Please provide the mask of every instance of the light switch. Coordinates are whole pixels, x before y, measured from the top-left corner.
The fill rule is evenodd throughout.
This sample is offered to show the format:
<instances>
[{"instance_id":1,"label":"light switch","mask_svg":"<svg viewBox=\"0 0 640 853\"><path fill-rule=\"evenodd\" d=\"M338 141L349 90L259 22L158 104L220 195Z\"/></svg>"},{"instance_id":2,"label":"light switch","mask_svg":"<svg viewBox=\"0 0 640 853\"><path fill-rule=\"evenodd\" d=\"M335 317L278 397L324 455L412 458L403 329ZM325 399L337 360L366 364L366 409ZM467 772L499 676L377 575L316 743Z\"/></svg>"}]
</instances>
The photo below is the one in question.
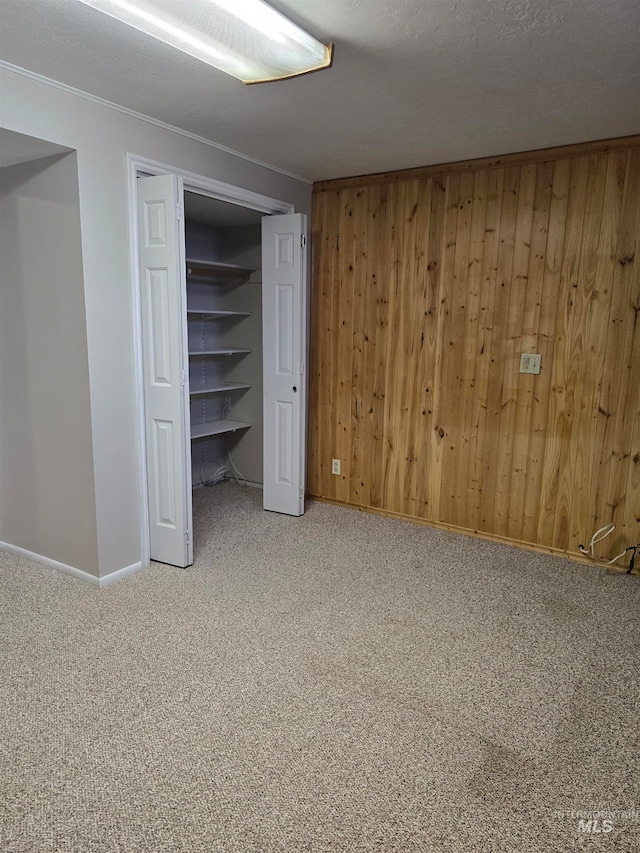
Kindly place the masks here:
<instances>
[{"instance_id":1,"label":"light switch","mask_svg":"<svg viewBox=\"0 0 640 853\"><path fill-rule=\"evenodd\" d=\"M541 367L541 354L522 353L520 361L520 373L531 374L539 374Z\"/></svg>"}]
</instances>

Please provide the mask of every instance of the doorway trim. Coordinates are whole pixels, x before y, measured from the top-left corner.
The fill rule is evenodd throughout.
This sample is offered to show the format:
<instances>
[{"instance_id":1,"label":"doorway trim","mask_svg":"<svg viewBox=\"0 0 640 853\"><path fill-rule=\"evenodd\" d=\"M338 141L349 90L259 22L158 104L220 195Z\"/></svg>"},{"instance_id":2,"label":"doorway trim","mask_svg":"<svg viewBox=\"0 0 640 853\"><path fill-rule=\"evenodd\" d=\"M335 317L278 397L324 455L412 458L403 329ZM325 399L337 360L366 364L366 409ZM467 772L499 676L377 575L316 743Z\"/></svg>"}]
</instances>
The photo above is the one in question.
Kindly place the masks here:
<instances>
[{"instance_id":1,"label":"doorway trim","mask_svg":"<svg viewBox=\"0 0 640 853\"><path fill-rule=\"evenodd\" d=\"M141 287L139 266L137 201L136 182L138 177L171 174L178 176L182 181L184 190L249 208L265 214L286 214L295 212L295 205L173 166L127 152L126 157L127 181L127 206L129 223L129 243L131 290L132 348L134 363L134 378L135 438L138 474L140 544L140 558L143 568L150 564L150 540L148 514L149 497L147 483L146 438L144 411L144 381L143 367Z\"/></svg>"}]
</instances>

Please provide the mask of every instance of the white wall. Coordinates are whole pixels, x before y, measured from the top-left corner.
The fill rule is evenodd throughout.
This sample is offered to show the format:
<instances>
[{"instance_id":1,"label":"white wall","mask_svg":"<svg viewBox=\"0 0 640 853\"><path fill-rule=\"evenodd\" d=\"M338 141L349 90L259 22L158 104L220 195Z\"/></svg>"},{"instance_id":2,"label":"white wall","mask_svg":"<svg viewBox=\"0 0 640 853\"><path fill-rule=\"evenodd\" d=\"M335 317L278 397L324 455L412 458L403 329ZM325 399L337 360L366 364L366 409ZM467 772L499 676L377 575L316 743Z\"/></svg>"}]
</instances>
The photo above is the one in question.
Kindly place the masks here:
<instances>
[{"instance_id":1,"label":"white wall","mask_svg":"<svg viewBox=\"0 0 640 853\"><path fill-rule=\"evenodd\" d=\"M30 77L4 69L0 71L0 86L3 92L0 121L3 127L77 149L84 276L96 505L99 577L136 563L141 555L139 523L138 464L136 441L134 366L132 342L133 322L128 238L126 152L132 153L294 204L297 211L310 213L312 186L240 157Z\"/></svg>"},{"instance_id":2,"label":"white wall","mask_svg":"<svg viewBox=\"0 0 640 853\"><path fill-rule=\"evenodd\" d=\"M93 575L98 575L98 560L89 383L76 154L72 153L5 167L0 174L0 541L79 569Z\"/></svg>"}]
</instances>

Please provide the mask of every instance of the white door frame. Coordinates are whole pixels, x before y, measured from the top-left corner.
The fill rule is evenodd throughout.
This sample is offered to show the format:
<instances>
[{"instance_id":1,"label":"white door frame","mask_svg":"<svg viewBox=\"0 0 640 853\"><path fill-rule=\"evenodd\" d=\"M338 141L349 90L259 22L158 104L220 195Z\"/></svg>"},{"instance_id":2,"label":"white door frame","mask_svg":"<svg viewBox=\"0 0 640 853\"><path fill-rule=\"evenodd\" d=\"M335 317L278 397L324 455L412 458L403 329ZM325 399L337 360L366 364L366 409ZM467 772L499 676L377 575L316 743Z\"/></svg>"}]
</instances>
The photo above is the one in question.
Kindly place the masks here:
<instances>
[{"instance_id":1,"label":"white door frame","mask_svg":"<svg viewBox=\"0 0 640 853\"><path fill-rule=\"evenodd\" d=\"M184 190L198 193L209 197L243 206L267 214L286 214L295 212L295 205L187 171L174 166L127 153L126 158L127 175L132 317L133 324L132 337L134 364L134 381L136 436L136 453L138 464L138 489L139 493L141 561L143 568L150 564L150 543L148 509L149 496L147 483L146 440L144 409L141 282L140 278L136 181L138 176L150 175L175 174L181 179Z\"/></svg>"}]
</instances>

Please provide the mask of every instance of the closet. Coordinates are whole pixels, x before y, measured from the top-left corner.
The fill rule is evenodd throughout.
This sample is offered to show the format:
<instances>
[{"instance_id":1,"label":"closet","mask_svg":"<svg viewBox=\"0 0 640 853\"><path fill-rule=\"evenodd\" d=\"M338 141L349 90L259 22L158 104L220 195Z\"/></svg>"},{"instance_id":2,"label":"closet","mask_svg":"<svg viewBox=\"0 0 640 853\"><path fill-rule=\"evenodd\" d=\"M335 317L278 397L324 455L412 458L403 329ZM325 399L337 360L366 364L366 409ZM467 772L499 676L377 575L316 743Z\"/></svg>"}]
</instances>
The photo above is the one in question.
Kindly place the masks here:
<instances>
[{"instance_id":1,"label":"closet","mask_svg":"<svg viewBox=\"0 0 640 853\"><path fill-rule=\"evenodd\" d=\"M197 488L213 480L220 468L225 467L231 472L234 465L249 484L263 485L263 432L261 226L262 215L258 212L186 191L184 200L186 300L192 487Z\"/></svg>"},{"instance_id":2,"label":"closet","mask_svg":"<svg viewBox=\"0 0 640 853\"><path fill-rule=\"evenodd\" d=\"M307 307L306 216L296 213L265 215L264 209L281 203L256 195L256 207L233 203L184 188L181 177L171 174L137 177L137 252L139 263L141 377L143 384L144 458L141 462L141 478L145 484L142 507L148 521L150 559L187 567L193 560L192 490L214 480L222 467L238 470L248 485L262 486L264 509L298 516L304 512L307 389L306 376Z\"/></svg>"}]
</instances>

